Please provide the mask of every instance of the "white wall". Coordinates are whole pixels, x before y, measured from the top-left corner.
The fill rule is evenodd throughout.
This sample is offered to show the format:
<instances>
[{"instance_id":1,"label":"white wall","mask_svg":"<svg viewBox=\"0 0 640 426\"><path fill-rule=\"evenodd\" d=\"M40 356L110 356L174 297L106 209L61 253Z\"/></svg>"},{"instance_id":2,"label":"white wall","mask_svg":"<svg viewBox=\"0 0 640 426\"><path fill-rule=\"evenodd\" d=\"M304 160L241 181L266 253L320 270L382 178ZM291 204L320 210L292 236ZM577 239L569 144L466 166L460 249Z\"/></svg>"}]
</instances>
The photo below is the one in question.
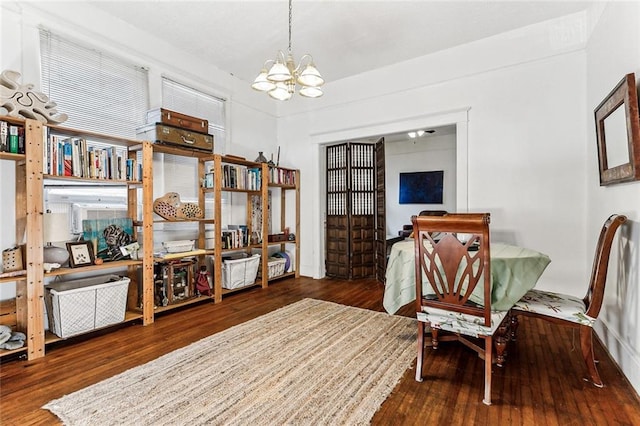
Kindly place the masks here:
<instances>
[{"instance_id":1,"label":"white wall","mask_svg":"<svg viewBox=\"0 0 640 426\"><path fill-rule=\"evenodd\" d=\"M614 2L606 5L601 15L597 13L591 17L595 25L587 47L587 105L586 116L587 174L586 178L587 196L587 244L589 250L584 267L590 267L599 229L606 218L613 213L625 214L630 221L619 232L621 236L614 244L607 281L607 287L602 310L596 326L597 333L636 390L640 393L640 276L639 271L640 221L640 181L601 187L599 185L598 161L596 147L595 124L593 116L594 109L627 73L635 72L637 84L640 74L640 2Z\"/></svg>"},{"instance_id":2,"label":"white wall","mask_svg":"<svg viewBox=\"0 0 640 426\"><path fill-rule=\"evenodd\" d=\"M1 33L0 70L10 69L22 73L20 84L33 83L37 91L40 80L39 39L38 28L41 26L61 35L117 55L149 69L150 89L150 108L161 106L161 76L167 76L174 80L227 100L227 141L216 141L216 152L223 145L221 152L243 156L251 160L256 159L258 151L277 152L277 124L272 100L252 90L249 85L203 61L142 32L126 23L114 20L93 7L87 2L33 2L0 2L0 29ZM14 223L15 203L0 203L0 250L12 246L16 243ZM0 161L1 199L11 200L15 199L14 182L14 168L10 161ZM16 297L12 284L1 284L0 289L0 300Z\"/></svg>"},{"instance_id":3,"label":"white wall","mask_svg":"<svg viewBox=\"0 0 640 426\"><path fill-rule=\"evenodd\" d=\"M441 136L436 135L404 140L385 143L385 167L386 227L387 235L398 235L398 231L405 225L411 224L410 219L412 215L416 215L422 210L444 210L452 212L456 211L456 134L446 134ZM408 172L429 171L444 170L443 204L399 204L399 173Z\"/></svg>"},{"instance_id":4,"label":"white wall","mask_svg":"<svg viewBox=\"0 0 640 426\"><path fill-rule=\"evenodd\" d=\"M468 137L468 170L457 170L468 173L468 209L492 213L492 232L494 240L510 242L542 251L551 257L552 262L539 282L541 288L553 288L571 293L582 291L586 274L584 266L585 248L585 190L584 185L586 156L585 135L585 70L584 35L578 34L573 42L557 47L549 33L556 25L546 23L467 45L326 85L325 95L313 111L306 105L284 109L278 126L279 138L287 153L304 172L302 186L302 274L320 276L324 275L323 230L324 213L321 162L319 144L331 142L336 135L345 133L362 137L386 133L380 129L401 121L423 119L426 127L432 118L454 111L468 111L468 126L456 132ZM398 87L404 81L408 87Z\"/></svg>"}]
</instances>

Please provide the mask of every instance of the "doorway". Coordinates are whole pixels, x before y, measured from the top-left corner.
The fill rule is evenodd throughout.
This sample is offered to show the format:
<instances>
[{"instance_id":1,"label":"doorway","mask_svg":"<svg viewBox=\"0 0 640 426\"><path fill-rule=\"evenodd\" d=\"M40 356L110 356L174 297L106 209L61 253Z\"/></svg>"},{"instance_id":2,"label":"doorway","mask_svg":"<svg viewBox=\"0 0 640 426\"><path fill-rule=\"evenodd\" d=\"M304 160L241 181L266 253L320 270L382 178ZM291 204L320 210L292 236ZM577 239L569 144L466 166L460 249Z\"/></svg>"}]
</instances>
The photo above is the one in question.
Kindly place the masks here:
<instances>
[{"instance_id":1,"label":"doorway","mask_svg":"<svg viewBox=\"0 0 640 426\"><path fill-rule=\"evenodd\" d=\"M455 155L456 172L455 186L456 212L468 212L468 116L469 108L464 108L443 113L409 118L403 120L387 123L376 123L369 126L363 126L328 132L311 136L312 143L316 145L316 157L318 161L317 176L318 192L322 200L326 196L325 173L326 168L325 159L327 146L349 140L361 140L374 141L381 135L389 135L424 128L430 128L442 126L451 126L455 128L456 151ZM318 208L313 211L313 223L319 224L313 231L313 278L321 278L325 277L325 228L326 206L321 202Z\"/></svg>"}]
</instances>

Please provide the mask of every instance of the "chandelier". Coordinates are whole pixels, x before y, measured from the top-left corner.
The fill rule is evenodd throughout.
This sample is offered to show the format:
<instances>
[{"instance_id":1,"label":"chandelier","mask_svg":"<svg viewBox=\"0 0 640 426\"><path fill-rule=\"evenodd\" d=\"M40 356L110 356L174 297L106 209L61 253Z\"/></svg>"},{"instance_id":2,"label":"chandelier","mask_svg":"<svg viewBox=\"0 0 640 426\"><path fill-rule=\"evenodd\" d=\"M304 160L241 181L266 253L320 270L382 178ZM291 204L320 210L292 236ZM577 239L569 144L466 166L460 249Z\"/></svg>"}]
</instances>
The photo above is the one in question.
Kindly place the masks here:
<instances>
[{"instance_id":1,"label":"chandelier","mask_svg":"<svg viewBox=\"0 0 640 426\"><path fill-rule=\"evenodd\" d=\"M259 74L254 81L251 87L256 90L266 92L273 98L279 100L288 100L292 97L296 90L296 85L300 85L299 94L305 97L314 98L322 96L323 92L320 87L324 84L324 80L315 66L311 55L306 54L301 58L300 63L296 66L293 59L291 38L292 30L292 0L289 0L289 40L287 55L281 50L279 50L275 60L267 60Z\"/></svg>"}]
</instances>

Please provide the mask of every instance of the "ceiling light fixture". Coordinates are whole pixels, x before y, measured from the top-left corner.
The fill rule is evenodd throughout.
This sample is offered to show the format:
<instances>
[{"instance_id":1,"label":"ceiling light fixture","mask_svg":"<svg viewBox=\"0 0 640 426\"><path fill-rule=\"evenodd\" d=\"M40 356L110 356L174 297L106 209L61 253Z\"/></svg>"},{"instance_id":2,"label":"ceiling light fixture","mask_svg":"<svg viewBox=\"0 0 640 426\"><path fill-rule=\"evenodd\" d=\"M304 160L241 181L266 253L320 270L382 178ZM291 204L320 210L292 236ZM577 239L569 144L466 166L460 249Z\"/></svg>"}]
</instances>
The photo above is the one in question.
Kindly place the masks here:
<instances>
[{"instance_id":1,"label":"ceiling light fixture","mask_svg":"<svg viewBox=\"0 0 640 426\"><path fill-rule=\"evenodd\" d=\"M410 138L422 137L425 133L429 133L431 134L435 132L435 130L419 130L415 131L412 131L407 133Z\"/></svg>"},{"instance_id":2,"label":"ceiling light fixture","mask_svg":"<svg viewBox=\"0 0 640 426\"><path fill-rule=\"evenodd\" d=\"M315 98L323 95L323 91L319 88L324 84L324 80L315 66L312 56L306 53L301 59L297 67L293 59L291 38L292 30L292 0L289 0L289 38L288 51L286 57L283 51L279 50L275 60L267 60L264 65L261 71L254 81L251 87L256 90L266 92L273 98L279 100L289 100L295 92L297 83L301 86L298 92L301 96ZM306 59L306 66L302 66ZM271 65L268 71L267 68Z\"/></svg>"}]
</instances>

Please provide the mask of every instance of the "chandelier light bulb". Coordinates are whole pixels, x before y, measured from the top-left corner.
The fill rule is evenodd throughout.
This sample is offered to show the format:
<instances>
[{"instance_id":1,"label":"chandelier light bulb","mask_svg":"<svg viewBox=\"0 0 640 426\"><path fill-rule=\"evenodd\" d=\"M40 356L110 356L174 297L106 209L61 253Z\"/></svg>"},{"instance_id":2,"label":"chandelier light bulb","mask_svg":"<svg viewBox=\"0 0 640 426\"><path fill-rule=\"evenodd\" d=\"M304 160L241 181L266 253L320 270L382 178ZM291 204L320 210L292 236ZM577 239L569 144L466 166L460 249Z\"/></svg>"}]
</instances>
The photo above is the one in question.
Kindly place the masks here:
<instances>
[{"instance_id":1,"label":"chandelier light bulb","mask_svg":"<svg viewBox=\"0 0 640 426\"><path fill-rule=\"evenodd\" d=\"M289 91L286 84L283 82L279 82L275 84L275 88L268 92L269 96L275 99L283 101L291 98L293 93Z\"/></svg>"},{"instance_id":2,"label":"chandelier light bulb","mask_svg":"<svg viewBox=\"0 0 640 426\"><path fill-rule=\"evenodd\" d=\"M322 91L319 87L308 86L304 86L299 90L299 94L305 97L314 98L316 98L322 96L323 92Z\"/></svg>"},{"instance_id":3,"label":"chandelier light bulb","mask_svg":"<svg viewBox=\"0 0 640 426\"><path fill-rule=\"evenodd\" d=\"M287 81L291 79L291 74L288 68L284 64L280 62L276 62L269 71L267 75L267 80L275 82L283 82Z\"/></svg>"},{"instance_id":4,"label":"chandelier light bulb","mask_svg":"<svg viewBox=\"0 0 640 426\"><path fill-rule=\"evenodd\" d=\"M254 90L266 92L275 89L275 84L267 79L267 71L264 67L256 78L251 86Z\"/></svg>"},{"instance_id":5,"label":"chandelier light bulb","mask_svg":"<svg viewBox=\"0 0 640 426\"><path fill-rule=\"evenodd\" d=\"M303 86L319 87L324 84L324 80L317 69L313 63L310 63L303 71L298 78L297 82Z\"/></svg>"}]
</instances>

